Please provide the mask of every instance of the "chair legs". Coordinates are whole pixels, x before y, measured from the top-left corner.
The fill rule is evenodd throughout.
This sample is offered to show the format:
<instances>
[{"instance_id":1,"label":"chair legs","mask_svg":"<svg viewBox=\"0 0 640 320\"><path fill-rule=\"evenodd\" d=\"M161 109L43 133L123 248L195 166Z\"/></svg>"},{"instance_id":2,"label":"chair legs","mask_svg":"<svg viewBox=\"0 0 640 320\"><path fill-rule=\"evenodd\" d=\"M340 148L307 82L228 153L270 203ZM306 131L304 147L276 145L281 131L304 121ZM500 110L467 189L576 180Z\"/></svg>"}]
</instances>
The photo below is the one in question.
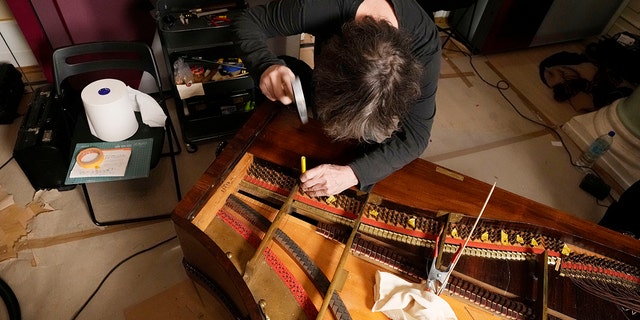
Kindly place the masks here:
<instances>
[{"instance_id":1,"label":"chair legs","mask_svg":"<svg viewBox=\"0 0 640 320\"><path fill-rule=\"evenodd\" d=\"M172 171L174 179L176 193L178 201L180 201L182 196L179 180L179 178L175 156L181 152L180 144L178 140L177 133L169 116L167 123L167 133L169 149L169 154L172 166ZM173 142L176 142L177 149L178 150L174 151L174 146Z\"/></svg>"},{"instance_id":2,"label":"chair legs","mask_svg":"<svg viewBox=\"0 0 640 320\"><path fill-rule=\"evenodd\" d=\"M175 129L170 118L168 118L167 125L167 137L169 149L168 153L163 153L162 156L169 156L171 163L177 200L180 201L182 196L179 179L176 160L175 158L181 151ZM93 223L98 226L107 226L131 223L169 218L171 213L138 218L114 220L110 221L101 221L97 220L95 213L88 190L85 183L81 184L83 193L88 209L90 217ZM174 142L177 142L178 150L174 149Z\"/></svg>"},{"instance_id":3,"label":"chair legs","mask_svg":"<svg viewBox=\"0 0 640 320\"><path fill-rule=\"evenodd\" d=\"M177 196L178 201L180 201L182 196L179 180L176 159L175 161L175 156L180 154L182 150L180 144L176 129L174 125L169 112L167 108L163 97L163 102L164 110L167 115L166 129L167 131L167 137L169 148L169 152L161 154L161 156L171 156L172 169L174 178L175 188Z\"/></svg>"},{"instance_id":4,"label":"chair legs","mask_svg":"<svg viewBox=\"0 0 640 320\"><path fill-rule=\"evenodd\" d=\"M90 217L93 223L98 226L107 226L130 223L163 219L169 218L171 214L164 214L160 215L137 218L116 220L106 221L101 221L97 220L90 197L89 193L87 189L86 184L81 184L83 192L88 209Z\"/></svg>"}]
</instances>

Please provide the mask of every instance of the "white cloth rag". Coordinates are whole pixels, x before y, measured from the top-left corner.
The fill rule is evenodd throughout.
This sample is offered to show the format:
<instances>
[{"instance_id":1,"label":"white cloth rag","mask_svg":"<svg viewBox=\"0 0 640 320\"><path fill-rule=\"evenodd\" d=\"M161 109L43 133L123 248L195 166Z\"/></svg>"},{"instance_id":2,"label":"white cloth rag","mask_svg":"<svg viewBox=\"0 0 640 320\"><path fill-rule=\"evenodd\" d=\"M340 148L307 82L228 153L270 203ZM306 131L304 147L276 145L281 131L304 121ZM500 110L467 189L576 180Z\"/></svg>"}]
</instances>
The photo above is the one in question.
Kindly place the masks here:
<instances>
[{"instance_id":1,"label":"white cloth rag","mask_svg":"<svg viewBox=\"0 0 640 320\"><path fill-rule=\"evenodd\" d=\"M374 296L375 302L372 308L373 312L382 312L392 320L456 320L457 318L452 309L446 301L427 288L426 284L420 284L408 282L401 278L390 273L378 271L376 273L376 282L374 290Z\"/></svg>"},{"instance_id":2,"label":"white cloth rag","mask_svg":"<svg viewBox=\"0 0 640 320\"><path fill-rule=\"evenodd\" d=\"M127 86L128 94L135 112L140 112L143 123L144 123L151 127L165 127L166 115L156 100L147 94Z\"/></svg>"}]
</instances>

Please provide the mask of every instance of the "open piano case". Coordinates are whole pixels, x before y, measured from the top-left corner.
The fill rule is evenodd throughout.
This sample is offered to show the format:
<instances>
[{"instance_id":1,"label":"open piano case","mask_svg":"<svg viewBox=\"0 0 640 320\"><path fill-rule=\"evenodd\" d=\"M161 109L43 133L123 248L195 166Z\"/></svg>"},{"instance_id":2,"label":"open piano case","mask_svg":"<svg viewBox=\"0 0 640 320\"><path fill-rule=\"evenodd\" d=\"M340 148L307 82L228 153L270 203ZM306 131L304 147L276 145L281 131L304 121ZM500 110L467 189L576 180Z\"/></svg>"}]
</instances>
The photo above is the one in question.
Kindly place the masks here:
<instances>
[{"instance_id":1,"label":"open piano case","mask_svg":"<svg viewBox=\"0 0 640 320\"><path fill-rule=\"evenodd\" d=\"M314 319L327 306L323 319L388 319L381 312L370 312L374 302L375 271L380 270L393 273L415 283L425 282L431 264L438 232L445 230L441 258L446 261L465 239L490 189L490 185L419 159L377 184L367 198L354 188L332 198L311 198L297 191L301 155L312 165L323 163L346 163L355 156L353 145L333 142L323 135L319 123L301 124L294 110L266 102L254 114L211 165L174 211L173 219L184 254L184 265L190 277L215 298L222 312L216 316L232 319ZM640 319L640 244L637 240L497 188L441 295L449 304L459 319ZM345 252L350 253L343 265L341 255ZM356 237L349 236L357 225Z\"/></svg>"}]
</instances>

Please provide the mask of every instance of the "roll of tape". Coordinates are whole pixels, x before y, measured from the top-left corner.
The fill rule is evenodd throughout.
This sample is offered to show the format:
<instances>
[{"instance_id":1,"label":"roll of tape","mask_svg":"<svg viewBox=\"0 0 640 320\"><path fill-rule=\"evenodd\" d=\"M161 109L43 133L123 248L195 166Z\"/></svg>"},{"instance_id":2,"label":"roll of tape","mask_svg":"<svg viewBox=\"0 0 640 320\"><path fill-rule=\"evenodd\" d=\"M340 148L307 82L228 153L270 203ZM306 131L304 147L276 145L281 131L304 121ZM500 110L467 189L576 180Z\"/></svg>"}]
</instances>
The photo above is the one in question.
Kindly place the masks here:
<instances>
[{"instance_id":1,"label":"roll of tape","mask_svg":"<svg viewBox=\"0 0 640 320\"><path fill-rule=\"evenodd\" d=\"M81 150L78 154L76 158L76 163L80 166L84 168L91 169L99 169L101 164L104 160L104 155L102 151L98 148L88 148Z\"/></svg>"}]
</instances>

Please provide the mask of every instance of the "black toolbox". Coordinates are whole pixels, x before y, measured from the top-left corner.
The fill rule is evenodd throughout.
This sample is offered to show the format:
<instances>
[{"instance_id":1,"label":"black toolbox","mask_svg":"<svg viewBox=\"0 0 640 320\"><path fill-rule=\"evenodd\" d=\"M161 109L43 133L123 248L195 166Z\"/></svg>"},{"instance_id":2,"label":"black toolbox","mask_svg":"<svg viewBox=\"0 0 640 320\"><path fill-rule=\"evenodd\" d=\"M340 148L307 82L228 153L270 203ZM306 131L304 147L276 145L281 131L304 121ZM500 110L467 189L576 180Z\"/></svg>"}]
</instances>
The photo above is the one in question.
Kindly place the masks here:
<instances>
[{"instance_id":1,"label":"black toolbox","mask_svg":"<svg viewBox=\"0 0 640 320\"><path fill-rule=\"evenodd\" d=\"M15 159L29 180L34 189L53 189L66 190L74 188L65 184L65 179L70 163L71 149L71 136L76 122L70 119L77 119L63 108L56 97L53 86L47 85L36 89L27 112L19 129L17 139L13 153Z\"/></svg>"}]
</instances>

